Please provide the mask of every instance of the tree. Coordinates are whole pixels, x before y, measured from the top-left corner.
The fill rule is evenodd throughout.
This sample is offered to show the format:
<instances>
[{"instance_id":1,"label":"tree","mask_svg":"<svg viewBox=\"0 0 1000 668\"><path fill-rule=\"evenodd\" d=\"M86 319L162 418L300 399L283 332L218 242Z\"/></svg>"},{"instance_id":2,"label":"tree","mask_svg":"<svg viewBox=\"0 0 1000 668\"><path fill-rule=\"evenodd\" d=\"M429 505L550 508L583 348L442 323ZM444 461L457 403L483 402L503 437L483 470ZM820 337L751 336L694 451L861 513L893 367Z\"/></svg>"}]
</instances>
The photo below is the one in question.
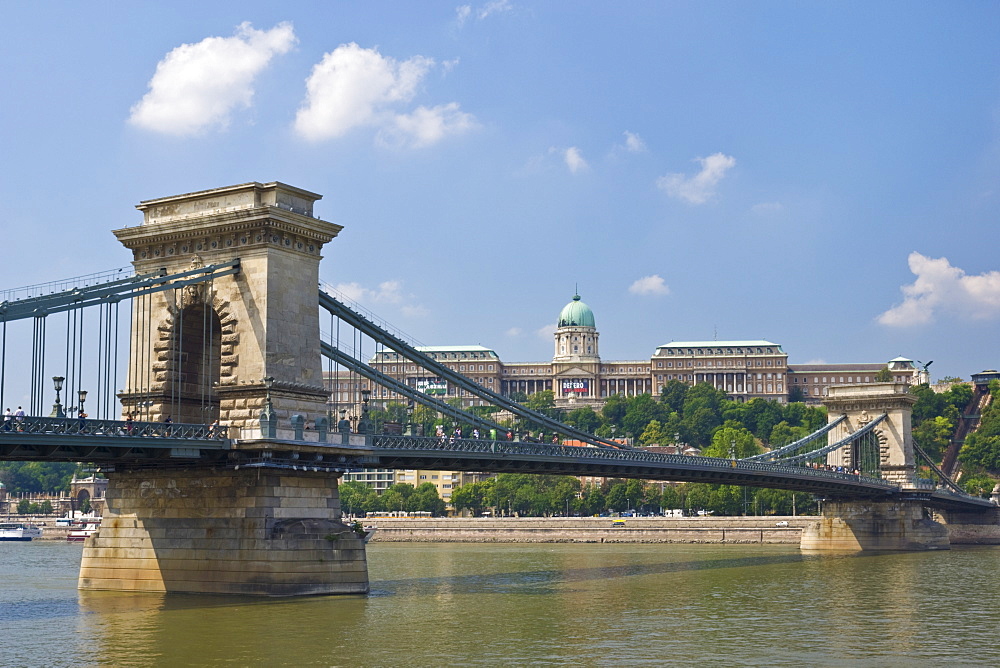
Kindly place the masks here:
<instances>
[{"instance_id":1,"label":"tree","mask_svg":"<svg viewBox=\"0 0 1000 668\"><path fill-rule=\"evenodd\" d=\"M881 369L875 374L874 378L875 382L893 382L893 377L891 372L887 366Z\"/></svg>"},{"instance_id":2,"label":"tree","mask_svg":"<svg viewBox=\"0 0 1000 668\"><path fill-rule=\"evenodd\" d=\"M661 389L660 396L660 400L663 405L667 407L669 411L681 413L683 410L686 395L689 389L688 385L678 380L669 380Z\"/></svg>"},{"instance_id":3,"label":"tree","mask_svg":"<svg viewBox=\"0 0 1000 668\"><path fill-rule=\"evenodd\" d=\"M651 420L639 438L640 443L645 444L661 444L669 440L673 436L669 436L663 431L661 423L657 420Z\"/></svg>"},{"instance_id":4,"label":"tree","mask_svg":"<svg viewBox=\"0 0 1000 668\"><path fill-rule=\"evenodd\" d=\"M17 505L17 510L18 514L24 515L29 514L32 503L26 499L21 499Z\"/></svg>"},{"instance_id":5,"label":"tree","mask_svg":"<svg viewBox=\"0 0 1000 668\"><path fill-rule=\"evenodd\" d=\"M593 433L601 425L601 419L591 406L585 406L573 410L568 413L565 421L581 430Z\"/></svg>"},{"instance_id":6,"label":"tree","mask_svg":"<svg viewBox=\"0 0 1000 668\"><path fill-rule=\"evenodd\" d=\"M797 403L805 401L805 396L803 391L801 387L793 385L788 392L788 403Z\"/></svg>"},{"instance_id":7,"label":"tree","mask_svg":"<svg viewBox=\"0 0 1000 668\"><path fill-rule=\"evenodd\" d=\"M608 509L616 512L620 512L628 508L629 502L626 493L626 488L624 483L618 482L611 486L606 496L606 504Z\"/></svg>"},{"instance_id":8,"label":"tree","mask_svg":"<svg viewBox=\"0 0 1000 668\"><path fill-rule=\"evenodd\" d=\"M626 412L622 419L622 425L625 431L634 438L638 437L652 420L659 418L663 413L661 405L654 400L650 394L641 394L626 400Z\"/></svg>"},{"instance_id":9,"label":"tree","mask_svg":"<svg viewBox=\"0 0 1000 668\"><path fill-rule=\"evenodd\" d=\"M49 515L53 513L54 509L52 503L47 499L41 503L39 508L40 514Z\"/></svg>"},{"instance_id":10,"label":"tree","mask_svg":"<svg viewBox=\"0 0 1000 668\"><path fill-rule=\"evenodd\" d=\"M954 429L953 423L943 416L938 416L933 418L925 420L912 429L912 436L916 444L932 459L934 464L941 464L943 454L949 443Z\"/></svg>"},{"instance_id":11,"label":"tree","mask_svg":"<svg viewBox=\"0 0 1000 668\"><path fill-rule=\"evenodd\" d=\"M740 459L761 453L761 449L757 444L752 434L744 428L723 427L716 432L709 447L705 448L701 454L710 457L729 458L733 457L735 452L735 458Z\"/></svg>"},{"instance_id":12,"label":"tree","mask_svg":"<svg viewBox=\"0 0 1000 668\"><path fill-rule=\"evenodd\" d=\"M603 407L601 413L605 421L610 425L620 426L627 410L627 403L624 397L620 394L610 396Z\"/></svg>"},{"instance_id":13,"label":"tree","mask_svg":"<svg viewBox=\"0 0 1000 668\"><path fill-rule=\"evenodd\" d=\"M418 485L406 500L406 510L410 512L429 512L434 516L444 515L446 510L446 504L440 497L436 486L433 483L428 482Z\"/></svg>"}]
</instances>

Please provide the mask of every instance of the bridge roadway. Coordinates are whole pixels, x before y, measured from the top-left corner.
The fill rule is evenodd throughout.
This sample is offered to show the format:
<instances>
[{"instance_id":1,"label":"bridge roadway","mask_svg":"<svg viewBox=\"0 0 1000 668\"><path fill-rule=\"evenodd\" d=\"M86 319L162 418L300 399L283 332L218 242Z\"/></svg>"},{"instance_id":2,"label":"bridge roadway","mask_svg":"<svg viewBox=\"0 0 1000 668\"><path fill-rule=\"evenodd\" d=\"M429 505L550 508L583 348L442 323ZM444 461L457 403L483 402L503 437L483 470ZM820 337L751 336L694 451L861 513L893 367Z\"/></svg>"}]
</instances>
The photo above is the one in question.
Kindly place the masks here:
<instances>
[{"instance_id":1,"label":"bridge roadway","mask_svg":"<svg viewBox=\"0 0 1000 668\"><path fill-rule=\"evenodd\" d=\"M122 467L216 466L314 470L336 473L363 468L445 470L612 477L684 482L698 482L774 488L811 493L827 498L888 500L913 499L934 507L969 510L994 507L990 500L958 494L930 484L918 489L901 489L897 484L873 477L764 462L663 454L630 449L619 450L522 442L384 435L329 434L328 442L272 439L231 439L225 427L213 428L201 425L62 418L25 417L22 421L12 420L0 426L0 460L89 462Z\"/></svg>"}]
</instances>

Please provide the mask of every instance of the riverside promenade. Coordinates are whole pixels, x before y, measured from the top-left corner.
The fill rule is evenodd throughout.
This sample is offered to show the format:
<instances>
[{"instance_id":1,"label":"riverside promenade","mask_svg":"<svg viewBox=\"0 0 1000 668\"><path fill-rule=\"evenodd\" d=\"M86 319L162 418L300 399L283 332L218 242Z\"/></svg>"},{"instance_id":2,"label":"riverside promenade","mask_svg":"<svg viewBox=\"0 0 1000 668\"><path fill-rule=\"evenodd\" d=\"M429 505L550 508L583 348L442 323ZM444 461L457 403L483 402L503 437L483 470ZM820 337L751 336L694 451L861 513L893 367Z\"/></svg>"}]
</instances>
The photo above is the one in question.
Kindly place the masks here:
<instances>
[{"instance_id":1,"label":"riverside promenade","mask_svg":"<svg viewBox=\"0 0 1000 668\"><path fill-rule=\"evenodd\" d=\"M477 543L652 543L725 544L799 544L802 528L817 520L810 516L772 517L709 517L687 518L645 517L612 518L608 517L494 518L380 518L360 521L378 528L371 542L454 542ZM613 526L613 520L625 519L625 526Z\"/></svg>"}]
</instances>

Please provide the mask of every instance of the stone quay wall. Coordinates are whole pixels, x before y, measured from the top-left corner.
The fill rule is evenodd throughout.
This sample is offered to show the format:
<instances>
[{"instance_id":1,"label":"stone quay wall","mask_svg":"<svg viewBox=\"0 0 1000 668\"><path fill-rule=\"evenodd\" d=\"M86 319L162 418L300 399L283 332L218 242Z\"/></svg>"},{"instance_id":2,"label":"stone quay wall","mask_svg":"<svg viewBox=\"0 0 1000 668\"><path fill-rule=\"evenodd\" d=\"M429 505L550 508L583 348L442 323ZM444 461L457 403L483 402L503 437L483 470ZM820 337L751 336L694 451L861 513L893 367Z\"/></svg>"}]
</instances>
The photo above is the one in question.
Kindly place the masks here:
<instances>
[{"instance_id":1,"label":"stone quay wall","mask_svg":"<svg viewBox=\"0 0 1000 668\"><path fill-rule=\"evenodd\" d=\"M799 517L625 518L625 527L611 526L615 518L599 517L507 518L369 518L360 520L367 526L378 527L370 542L436 542L527 543L564 542L589 543L665 543L798 544L802 529L818 518ZM777 526L777 522L787 522L789 526Z\"/></svg>"}]
</instances>

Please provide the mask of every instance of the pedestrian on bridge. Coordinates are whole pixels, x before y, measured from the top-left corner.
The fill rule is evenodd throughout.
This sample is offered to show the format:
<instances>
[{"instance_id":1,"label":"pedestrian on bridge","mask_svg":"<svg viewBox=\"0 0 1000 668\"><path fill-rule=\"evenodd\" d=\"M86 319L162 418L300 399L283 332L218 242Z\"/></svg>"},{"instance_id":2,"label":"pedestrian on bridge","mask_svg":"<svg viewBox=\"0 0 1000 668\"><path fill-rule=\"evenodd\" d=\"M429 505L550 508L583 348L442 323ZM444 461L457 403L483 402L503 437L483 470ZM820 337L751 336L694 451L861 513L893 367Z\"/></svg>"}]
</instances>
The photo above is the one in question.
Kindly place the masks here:
<instances>
[{"instance_id":1,"label":"pedestrian on bridge","mask_svg":"<svg viewBox=\"0 0 1000 668\"><path fill-rule=\"evenodd\" d=\"M25 419L25 413L22 407L20 405L17 410L14 414L17 424L17 428L19 431L23 430L23 423Z\"/></svg>"},{"instance_id":2,"label":"pedestrian on bridge","mask_svg":"<svg viewBox=\"0 0 1000 668\"><path fill-rule=\"evenodd\" d=\"M4 431L11 431L13 418L13 414L9 406L6 410L4 417Z\"/></svg>"}]
</instances>

